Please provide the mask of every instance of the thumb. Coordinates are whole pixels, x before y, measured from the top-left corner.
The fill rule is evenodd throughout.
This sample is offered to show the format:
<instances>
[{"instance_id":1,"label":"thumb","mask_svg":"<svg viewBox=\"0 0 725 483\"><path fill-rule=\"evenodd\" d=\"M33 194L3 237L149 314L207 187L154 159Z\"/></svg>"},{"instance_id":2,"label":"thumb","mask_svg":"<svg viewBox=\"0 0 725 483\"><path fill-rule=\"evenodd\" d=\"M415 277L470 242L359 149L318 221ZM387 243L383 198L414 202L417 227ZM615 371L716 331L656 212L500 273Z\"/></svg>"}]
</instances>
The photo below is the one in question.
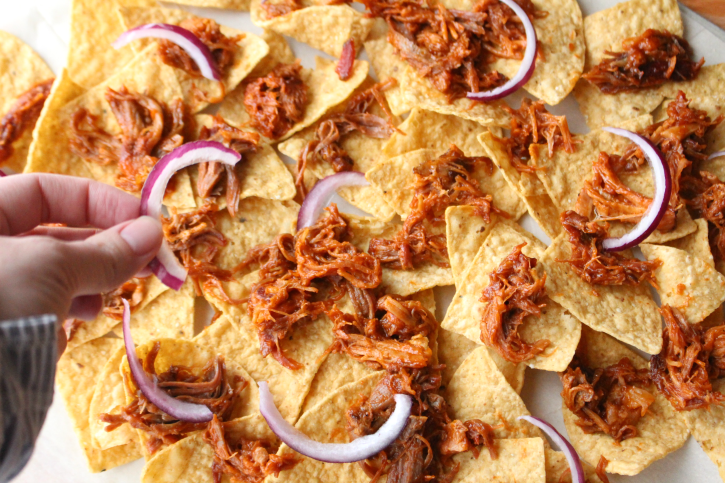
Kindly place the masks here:
<instances>
[{"instance_id":1,"label":"thumb","mask_svg":"<svg viewBox=\"0 0 725 483\"><path fill-rule=\"evenodd\" d=\"M143 216L133 221L113 227L83 241L68 243L66 253L67 261L64 265L68 282L74 290L74 296L95 294L110 291L134 276L152 260L162 244L163 234L160 222L148 216Z\"/></svg>"}]
</instances>

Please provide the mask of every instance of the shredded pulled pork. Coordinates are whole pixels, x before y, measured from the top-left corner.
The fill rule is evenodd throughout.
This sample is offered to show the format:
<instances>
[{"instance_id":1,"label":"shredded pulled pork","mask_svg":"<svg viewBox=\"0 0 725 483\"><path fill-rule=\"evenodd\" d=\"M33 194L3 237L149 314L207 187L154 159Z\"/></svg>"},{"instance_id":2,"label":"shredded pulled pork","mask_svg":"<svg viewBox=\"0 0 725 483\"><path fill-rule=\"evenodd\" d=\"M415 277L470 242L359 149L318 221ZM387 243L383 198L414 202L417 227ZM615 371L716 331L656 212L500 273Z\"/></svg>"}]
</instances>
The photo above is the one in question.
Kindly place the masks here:
<instances>
[{"instance_id":1,"label":"shredded pulled pork","mask_svg":"<svg viewBox=\"0 0 725 483\"><path fill-rule=\"evenodd\" d=\"M647 413L649 407L656 398L647 389L651 382L647 369L636 369L628 358L623 358L617 363L605 368L592 369L584 365L577 355L566 370L559 375L564 388L561 395L567 408L577 416L576 424L586 433L604 433L612 437L618 442L637 436L637 424Z\"/></svg>"},{"instance_id":2,"label":"shredded pulled pork","mask_svg":"<svg viewBox=\"0 0 725 483\"><path fill-rule=\"evenodd\" d=\"M261 7L265 12L267 20L277 17L286 15L303 7L301 0L275 0L273 4L268 0L262 0Z\"/></svg>"},{"instance_id":3,"label":"shredded pulled pork","mask_svg":"<svg viewBox=\"0 0 725 483\"><path fill-rule=\"evenodd\" d=\"M212 294L227 303L235 305L242 302L230 298L221 282L229 282L234 280L232 271L219 268L214 262L215 257L220 249L227 245L228 241L224 235L216 229L216 215L218 208L216 204L207 200L201 207L195 210L179 214L176 209L170 208L170 218L162 217L162 226L165 238L170 247L179 258L194 283L197 295Z\"/></svg>"},{"instance_id":4,"label":"shredded pulled pork","mask_svg":"<svg viewBox=\"0 0 725 483\"><path fill-rule=\"evenodd\" d=\"M568 235L568 239L572 250L571 260L557 260L558 262L567 263L581 279L593 285L638 285L645 281L656 287L654 272L661 264L661 260L643 261L626 257L616 252L605 251L602 247L603 240L608 237L608 223L600 224L596 222L591 222L585 217L573 211L567 211L561 214L561 222Z\"/></svg>"},{"instance_id":5,"label":"shredded pulled pork","mask_svg":"<svg viewBox=\"0 0 725 483\"><path fill-rule=\"evenodd\" d=\"M429 79L435 88L446 95L451 102L465 96L469 92L486 91L506 83L506 76L490 69L490 63L499 58L522 59L526 46L526 36L522 23L510 8L497 0L481 0L469 11L447 9L440 4L433 6L412 0L362 0L371 15L384 19L389 26L388 41L394 48L397 55L403 59L421 76ZM545 12L537 12L531 0L516 1L532 19L544 16Z\"/></svg>"},{"instance_id":6,"label":"shredded pulled pork","mask_svg":"<svg viewBox=\"0 0 725 483\"><path fill-rule=\"evenodd\" d=\"M188 126L190 121L185 105L181 100L177 100L166 106L147 95L130 93L124 86L117 91L108 88L105 95L121 131L118 135L110 134L99 125L101 119L84 108L77 109L71 117L69 137L70 147L73 153L91 162L102 165L117 164L116 186L130 192L140 191L149 173L160 157L184 143Z\"/></svg>"},{"instance_id":7,"label":"shredded pulled pork","mask_svg":"<svg viewBox=\"0 0 725 483\"><path fill-rule=\"evenodd\" d=\"M18 97L5 114L0 121L0 165L12 155L14 151L12 145L13 142L20 138L27 129L33 129L41 112L43 106L49 94L55 78L52 78L34 85Z\"/></svg>"},{"instance_id":8,"label":"shredded pulled pork","mask_svg":"<svg viewBox=\"0 0 725 483\"><path fill-rule=\"evenodd\" d=\"M165 372L157 374L154 365L161 343L157 341L143 362L144 369L154 381L172 397L188 402L206 405L220 420L225 421L231 418L234 405L240 393L249 383L240 376L229 377L223 358L219 356L211 360L200 370L182 366L172 366ZM184 438L188 433L204 429L208 423L191 423L175 420L155 406L127 379L126 384L135 391L135 399L117 414L101 414L99 420L108 424L105 431L111 431L128 422L133 428L143 430L147 435L146 448L150 454L155 453L163 444L172 444Z\"/></svg>"},{"instance_id":9,"label":"shredded pulled pork","mask_svg":"<svg viewBox=\"0 0 725 483\"><path fill-rule=\"evenodd\" d=\"M690 201L690 205L698 215L708 221L709 235L711 250L716 259L725 260L725 184L714 175L707 172L701 172L698 184L700 188L700 192Z\"/></svg>"},{"instance_id":10,"label":"shredded pulled pork","mask_svg":"<svg viewBox=\"0 0 725 483\"><path fill-rule=\"evenodd\" d=\"M354 161L342 147L340 143L346 135L355 132L359 132L368 137L379 139L388 139L395 130L392 114L389 109L382 93L396 85L397 81L391 78L383 82L378 83L352 97L348 102L343 112L331 114L321 121L312 140L305 147L298 160L296 182L299 192L305 195L304 175L307 166L310 162L315 163L325 162L330 164L335 172L339 172L352 170ZM375 103L385 112L387 119L380 117L369 112Z\"/></svg>"},{"instance_id":11,"label":"shredded pulled pork","mask_svg":"<svg viewBox=\"0 0 725 483\"><path fill-rule=\"evenodd\" d=\"M213 19L193 17L182 21L179 26L189 31L201 41L209 50L222 78L234 61L235 54L239 48L238 42L243 39L243 35L228 37L222 33L219 25ZM191 76L196 78L201 77L199 68L195 61L178 45L168 40L159 40L158 52L162 62L172 67L180 69L186 72Z\"/></svg>"},{"instance_id":12,"label":"shredded pulled pork","mask_svg":"<svg viewBox=\"0 0 725 483\"><path fill-rule=\"evenodd\" d=\"M219 162L205 162L199 164L198 171L197 190L200 197L205 198L215 196L220 189L220 182L224 174L226 174L226 189L225 193L227 209L232 218L236 216L240 193L240 183L236 172L234 168ZM221 142L223 145L236 151L243 156L258 151L260 136L256 133L243 131L228 124L221 116L215 115L212 119L211 127L203 126L200 131L199 139Z\"/></svg>"},{"instance_id":13,"label":"shredded pulled pork","mask_svg":"<svg viewBox=\"0 0 725 483\"><path fill-rule=\"evenodd\" d=\"M474 170L481 165L489 174L493 174L493 163L488 157L466 157L458 147L451 145L449 151L437 158L426 162L413 169L413 198L410 205L410 211L402 227L392 240L375 238L371 240L368 251L372 255L377 258L387 267L400 270L411 270L421 263L430 262L443 267L449 267L445 234L430 234L429 227L439 226L445 223L445 210L450 206L468 205L474 207L476 215L489 222L491 212L507 217L506 213L496 208L493 204L491 196L483 193L473 175Z\"/></svg>"},{"instance_id":14,"label":"shredded pulled pork","mask_svg":"<svg viewBox=\"0 0 725 483\"><path fill-rule=\"evenodd\" d=\"M289 234L280 235L273 243L253 248L236 270L240 270L252 264L260 264L259 280L252 288L248 303L248 312L257 330L263 356L271 355L281 364L290 369L299 369L302 365L286 356L280 344L297 324L313 320L330 308L335 299L339 299L348 290L357 295L378 286L382 279L382 268L378 260L356 248L348 240L348 225L334 204L325 209L329 212L314 225L300 230L294 237ZM326 297L320 291L320 285L330 285L337 293Z\"/></svg>"},{"instance_id":15,"label":"shredded pulled pork","mask_svg":"<svg viewBox=\"0 0 725 483\"><path fill-rule=\"evenodd\" d=\"M398 371L402 369L422 369L429 365L433 354L429 346L428 336L436 330L437 324L434 316L419 302L396 295L386 295L377 300L375 318L368 318L357 315L343 313L335 307L326 313L334 324L333 334L335 339L329 351L346 353L351 357L376 369L384 369L390 372Z\"/></svg>"},{"instance_id":16,"label":"shredded pulled pork","mask_svg":"<svg viewBox=\"0 0 725 483\"><path fill-rule=\"evenodd\" d=\"M266 76L252 80L245 88L244 105L251 118L251 125L258 130L266 137L272 139L277 139L283 136L297 123L303 119L305 108L308 102L308 96L307 87L302 80L300 75L302 67L298 61L292 64L279 64Z\"/></svg>"},{"instance_id":17,"label":"shredded pulled pork","mask_svg":"<svg viewBox=\"0 0 725 483\"><path fill-rule=\"evenodd\" d=\"M660 354L653 356L650 361L650 375L658 389L670 402L677 411L686 411L703 408L707 409L712 405L719 404L725 401L725 395L713 390L711 381L725 375L725 324L707 329L698 324L689 324L677 309L666 305L660 310L664 318L666 326L663 332L664 344Z\"/></svg>"},{"instance_id":18,"label":"shredded pulled pork","mask_svg":"<svg viewBox=\"0 0 725 483\"><path fill-rule=\"evenodd\" d=\"M132 278L116 289L110 292L103 294L103 314L116 320L122 320L124 309L123 300L128 301L132 314L143 300L145 296L146 288L146 280L142 278Z\"/></svg>"},{"instance_id":19,"label":"shredded pulled pork","mask_svg":"<svg viewBox=\"0 0 725 483\"><path fill-rule=\"evenodd\" d=\"M549 157L558 149L562 149L568 153L574 153L574 142L565 116L555 116L547 111L543 101L533 101L528 98L524 98L519 109L515 110L506 105L502 106L511 114L511 133L507 141L507 146L512 164L517 171L533 173L539 168L527 164L531 158L529 147L533 144L538 144L546 140Z\"/></svg>"},{"instance_id":20,"label":"shredded pulled pork","mask_svg":"<svg viewBox=\"0 0 725 483\"><path fill-rule=\"evenodd\" d=\"M610 483L609 479L606 473L606 469L609 462L602 454L598 463L595 470L595 473L600 480L601 483Z\"/></svg>"},{"instance_id":21,"label":"shredded pulled pork","mask_svg":"<svg viewBox=\"0 0 725 483\"><path fill-rule=\"evenodd\" d=\"M470 450L477 458L480 445L486 446L494 460L498 456L494 438L494 428L479 420L460 421L451 419L449 406L439 392L441 382L439 369L433 369L409 372L405 371L383 376L369 396L360 398L349 407L346 414L348 435L353 439L376 432L387 420L394 409L394 394L408 394L414 397L413 409L405 428L397 440L375 457L359 463L374 482L387 473L388 483L416 483L426 481L451 482L460 468L452 460L453 455Z\"/></svg>"},{"instance_id":22,"label":"shredded pulled pork","mask_svg":"<svg viewBox=\"0 0 725 483\"><path fill-rule=\"evenodd\" d=\"M540 340L530 344L522 340L518 331L526 316L539 316L545 306L546 294L545 286L546 274L540 277L536 270L537 260L524 255L521 250L527 244L521 244L512 251L489 276L490 283L483 291L480 301L486 303L481 322L481 341L488 346L493 348L506 360L517 363L526 361L542 353L551 343L547 340Z\"/></svg>"},{"instance_id":23,"label":"shredded pulled pork","mask_svg":"<svg viewBox=\"0 0 725 483\"><path fill-rule=\"evenodd\" d=\"M683 81L695 79L704 62L704 58L697 62L692 61L692 49L687 41L666 31L648 29L642 35L624 40L622 46L623 52L606 52L606 58L582 76L606 94L612 94L658 86L668 81Z\"/></svg>"},{"instance_id":24,"label":"shredded pulled pork","mask_svg":"<svg viewBox=\"0 0 725 483\"><path fill-rule=\"evenodd\" d=\"M355 43L353 39L348 39L343 46L341 55L336 66L335 71L338 75L341 81L345 81L349 79L353 71L353 68L356 55Z\"/></svg>"},{"instance_id":25,"label":"shredded pulled pork","mask_svg":"<svg viewBox=\"0 0 725 483\"><path fill-rule=\"evenodd\" d=\"M268 475L278 476L280 472L294 467L300 460L291 454L277 455L278 445L270 441L245 439L241 437L231 441L222 423L216 415L214 415L203 436L203 440L213 448L214 454L212 468L214 483L221 483L225 475L229 477L231 483L262 483Z\"/></svg>"}]
</instances>

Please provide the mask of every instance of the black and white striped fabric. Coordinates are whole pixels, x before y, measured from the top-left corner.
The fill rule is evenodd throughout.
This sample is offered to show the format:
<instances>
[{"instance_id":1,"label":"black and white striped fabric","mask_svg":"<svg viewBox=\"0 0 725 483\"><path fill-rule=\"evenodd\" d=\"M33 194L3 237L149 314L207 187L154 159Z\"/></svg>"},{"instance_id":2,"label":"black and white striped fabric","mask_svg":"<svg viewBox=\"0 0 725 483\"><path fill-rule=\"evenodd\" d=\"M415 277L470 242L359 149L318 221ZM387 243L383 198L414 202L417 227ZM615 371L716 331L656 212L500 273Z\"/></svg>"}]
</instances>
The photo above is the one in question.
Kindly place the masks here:
<instances>
[{"instance_id":1,"label":"black and white striped fabric","mask_svg":"<svg viewBox=\"0 0 725 483\"><path fill-rule=\"evenodd\" d=\"M18 474L28 461L52 400L57 354L57 319L55 315L44 315L12 321L0 322L0 429L0 483L8 482Z\"/></svg>"}]
</instances>

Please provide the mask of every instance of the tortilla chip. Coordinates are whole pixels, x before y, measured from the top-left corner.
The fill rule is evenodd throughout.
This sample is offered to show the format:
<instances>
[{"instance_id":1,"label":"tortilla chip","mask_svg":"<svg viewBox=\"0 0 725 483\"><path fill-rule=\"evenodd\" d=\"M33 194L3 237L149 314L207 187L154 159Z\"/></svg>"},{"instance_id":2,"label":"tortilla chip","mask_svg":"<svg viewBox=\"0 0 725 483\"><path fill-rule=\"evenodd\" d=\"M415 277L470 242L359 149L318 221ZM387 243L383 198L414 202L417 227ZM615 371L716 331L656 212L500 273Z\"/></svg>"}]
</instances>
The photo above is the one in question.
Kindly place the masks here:
<instances>
[{"instance_id":1,"label":"tortilla chip","mask_svg":"<svg viewBox=\"0 0 725 483\"><path fill-rule=\"evenodd\" d=\"M561 234L548 248L540 261L547 273L547 292L551 298L568 310L583 323L596 330L607 333L621 341L632 345L639 349L651 354L658 354L662 346L661 318L657 306L652 298L647 283L634 286L613 286L591 285L580 278L567 263L556 261L571 259L571 247L565 234Z\"/></svg>"},{"instance_id":2,"label":"tortilla chip","mask_svg":"<svg viewBox=\"0 0 725 483\"><path fill-rule=\"evenodd\" d=\"M492 227L496 224L498 217L492 217L491 222L487 224L483 219L476 215L474 206L452 206L447 208L445 213L446 223L446 238L451 272L458 289L465 273L470 267L479 249L491 231Z\"/></svg>"},{"instance_id":3,"label":"tortilla chip","mask_svg":"<svg viewBox=\"0 0 725 483\"><path fill-rule=\"evenodd\" d=\"M719 472L721 478L725 479L725 428L722 422L725 418L725 407L721 404L713 406L709 409L699 409L680 413L687 422L688 427L693 436L698 442L710 459L717 465ZM725 380L721 379L713 382L713 388L721 393L725 393Z\"/></svg>"},{"instance_id":4,"label":"tortilla chip","mask_svg":"<svg viewBox=\"0 0 725 483\"><path fill-rule=\"evenodd\" d=\"M213 8L229 10L248 11L250 10L251 0L174 0L175 4L206 8Z\"/></svg>"},{"instance_id":5,"label":"tortilla chip","mask_svg":"<svg viewBox=\"0 0 725 483\"><path fill-rule=\"evenodd\" d=\"M696 324L701 322L725 301L725 277L716 271L714 264L708 264L704 258L692 255L683 250L665 246L643 244L639 246L648 260L659 259L663 264L654 272L662 304L678 308L690 324Z\"/></svg>"},{"instance_id":6,"label":"tortilla chip","mask_svg":"<svg viewBox=\"0 0 725 483\"><path fill-rule=\"evenodd\" d=\"M340 57L344 43L350 38L355 42L356 52L360 51L363 42L367 37L372 27L373 21L347 5L333 5L308 3L302 8L285 15L267 19L266 13L262 7L262 0L251 0L251 16L254 23L262 28L270 29L304 43L335 57Z\"/></svg>"},{"instance_id":7,"label":"tortilla chip","mask_svg":"<svg viewBox=\"0 0 725 483\"><path fill-rule=\"evenodd\" d=\"M709 232L708 222L703 219L693 220L698 229L693 233L679 239L670 241L666 243L667 246L683 250L693 257L697 257L701 259L711 266L715 268L715 263L709 242Z\"/></svg>"},{"instance_id":8,"label":"tortilla chip","mask_svg":"<svg viewBox=\"0 0 725 483\"><path fill-rule=\"evenodd\" d=\"M675 35L683 36L683 25L678 5L676 0L630 0L584 18L584 33L586 41L586 52L585 73L605 59L605 51L622 52L622 40L642 34L646 29L666 30ZM620 124L624 120L634 118L654 111L666 96L657 88L613 94L603 94L598 88L581 78L574 90L574 95L585 118L588 126L592 129Z\"/></svg>"},{"instance_id":9,"label":"tortilla chip","mask_svg":"<svg viewBox=\"0 0 725 483\"><path fill-rule=\"evenodd\" d=\"M143 483L214 483L212 465L214 461L214 452L212 447L203 440L204 431L200 431L193 434L172 445L159 450L146 464L139 480ZM260 414L254 414L224 424L225 434L232 440L244 439L276 441L276 436L271 431Z\"/></svg>"},{"instance_id":10,"label":"tortilla chip","mask_svg":"<svg viewBox=\"0 0 725 483\"><path fill-rule=\"evenodd\" d=\"M99 338L82 345L71 351L66 351L58 362L56 374L56 383L58 391L64 402L68 413L91 472L98 473L127 463L141 457L140 447L137 443L133 443L115 447L105 450L94 449L89 424L89 410L97 379L107 361L124 343L119 339L105 338Z\"/></svg>"},{"instance_id":11,"label":"tortilla chip","mask_svg":"<svg viewBox=\"0 0 725 483\"><path fill-rule=\"evenodd\" d=\"M453 481L463 483L494 482L537 483L544 483L546 479L545 444L543 439L538 437L522 439L502 439L494 441L499 455L496 459L492 459L488 451L481 451L477 459L470 451L453 456L453 461L461 465Z\"/></svg>"},{"instance_id":12,"label":"tortilla chip","mask_svg":"<svg viewBox=\"0 0 725 483\"><path fill-rule=\"evenodd\" d=\"M546 468L546 483L560 483L563 481L571 481L570 467L563 452L552 450L552 448L545 448ZM582 460L581 462L584 472L584 478L587 483L602 483L596 474L593 466ZM568 479L565 479L568 473Z\"/></svg>"},{"instance_id":13,"label":"tortilla chip","mask_svg":"<svg viewBox=\"0 0 725 483\"><path fill-rule=\"evenodd\" d=\"M650 390L655 395L655 400L644 417L637 424L638 435L618 443L610 436L603 433L587 434L575 424L577 417L563 404L564 422L571 442L581 457L594 466L598 463L600 456L604 456L609 462L606 472L625 475L635 475L655 461L680 448L685 442L688 436L687 425L681 415L675 412L665 397L652 386ZM636 368L643 369L648 368L648 362L636 353L605 334L585 328L582 333L582 341L586 350L584 363L591 368L603 368L617 363L624 357L628 357Z\"/></svg>"},{"instance_id":14,"label":"tortilla chip","mask_svg":"<svg viewBox=\"0 0 725 483\"><path fill-rule=\"evenodd\" d=\"M523 243L527 244L522 250L525 255L541 260L546 247L537 239L514 223L501 221L493 227L464 276L441 325L444 329L453 331L465 336L477 344L482 344L480 337L481 331L480 324L485 304L480 300L482 292L489 284L489 273L493 272L515 247ZM545 370L562 371L567 367L573 356L579 341L581 324L562 307L552 300L546 300L546 306L539 317L530 316L524 319L524 323L520 328L520 333L523 340L531 343L544 339L548 340L552 343L542 354L526 362L527 366Z\"/></svg>"},{"instance_id":15,"label":"tortilla chip","mask_svg":"<svg viewBox=\"0 0 725 483\"><path fill-rule=\"evenodd\" d=\"M725 63L712 65L706 65L702 67L697 77L693 80L680 82L670 82L665 84L659 88L660 93L666 98L671 99L675 98L679 90L683 90L689 99L715 99L720 98L720 104L723 96L722 85L722 80L725 75ZM698 108L707 110L706 107L698 107Z\"/></svg>"},{"instance_id":16,"label":"tortilla chip","mask_svg":"<svg viewBox=\"0 0 725 483\"><path fill-rule=\"evenodd\" d=\"M333 107L350 97L358 86L365 80L369 69L367 62L359 60L355 61L351 77L346 81L341 81L335 71L336 63L316 56L316 66L314 70L302 68L300 76L308 90L308 103L305 109L304 118L296 124L280 139L272 140L262 137L264 142L271 143L284 140L314 123ZM251 119L246 110L243 102L245 90L247 83L242 83L238 88L228 95L220 105L218 114L234 126L248 130L255 131L250 126Z\"/></svg>"}]
</instances>

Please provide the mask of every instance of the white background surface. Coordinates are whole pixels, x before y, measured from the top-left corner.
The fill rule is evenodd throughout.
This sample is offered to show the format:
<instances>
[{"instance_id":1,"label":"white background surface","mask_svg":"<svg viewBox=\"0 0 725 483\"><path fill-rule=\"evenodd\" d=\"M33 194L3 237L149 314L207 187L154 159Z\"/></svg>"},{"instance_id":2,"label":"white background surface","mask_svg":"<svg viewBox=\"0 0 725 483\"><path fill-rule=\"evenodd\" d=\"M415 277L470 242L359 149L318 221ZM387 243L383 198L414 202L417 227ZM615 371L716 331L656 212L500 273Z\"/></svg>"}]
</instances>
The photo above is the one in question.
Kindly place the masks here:
<instances>
[{"instance_id":1,"label":"white background surface","mask_svg":"<svg viewBox=\"0 0 725 483\"><path fill-rule=\"evenodd\" d=\"M35 452L28 465L15 482L20 483L137 483L143 464L142 460L96 475L87 472L85 461L60 397L56 397L38 441ZM34 48L57 74L65 64L67 46L69 38L70 0L0 0L0 28L17 36ZM720 483L716 467L698 446L694 439L690 438L683 448L651 466L636 477L609 476L613 482L652 483L678 482ZM532 414L551 422L565 435L561 411L561 385L556 374L528 369L522 396ZM692 44L698 57L704 56L708 65L725 62L725 43L691 17L683 15L686 28L686 37ZM259 34L260 29L252 24L248 13L187 8L195 13L212 18L225 25ZM551 110L558 114L567 114L572 131L582 133L588 132L572 95L565 101ZM314 67L314 55L325 55L305 45L291 41L293 49L305 66ZM579 0L584 16L617 4L617 0ZM454 290L449 287L437 290L440 321ZM548 240L528 215L521 223L548 244ZM515 99L509 101L517 106L519 101Z\"/></svg>"}]
</instances>

